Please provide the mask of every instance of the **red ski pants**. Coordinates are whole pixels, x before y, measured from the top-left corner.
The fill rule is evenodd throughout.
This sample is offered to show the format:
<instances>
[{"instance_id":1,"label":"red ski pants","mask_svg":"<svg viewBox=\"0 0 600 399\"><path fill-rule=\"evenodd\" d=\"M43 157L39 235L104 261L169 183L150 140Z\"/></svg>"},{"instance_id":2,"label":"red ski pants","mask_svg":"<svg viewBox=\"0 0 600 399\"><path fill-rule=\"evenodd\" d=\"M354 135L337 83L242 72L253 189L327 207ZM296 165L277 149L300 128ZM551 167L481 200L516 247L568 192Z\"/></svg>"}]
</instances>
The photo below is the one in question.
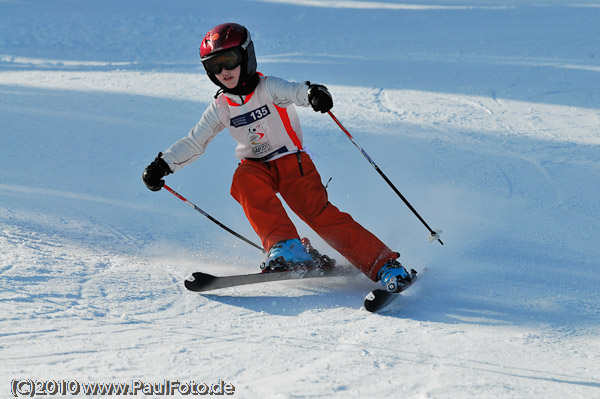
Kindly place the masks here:
<instances>
[{"instance_id":1,"label":"red ski pants","mask_svg":"<svg viewBox=\"0 0 600 399\"><path fill-rule=\"evenodd\" d=\"M261 240L263 247L267 250L277 242L300 237L277 195L278 192L293 212L317 233L322 239L370 278L374 281L379 270L387 260L399 258L399 254L391 250L375 236L359 224L348 214L342 212L328 201L326 190L322 184L320 176L309 156L305 152L285 156L269 162L248 160L241 163L234 174L230 194L241 204L249 221Z\"/></svg>"}]
</instances>

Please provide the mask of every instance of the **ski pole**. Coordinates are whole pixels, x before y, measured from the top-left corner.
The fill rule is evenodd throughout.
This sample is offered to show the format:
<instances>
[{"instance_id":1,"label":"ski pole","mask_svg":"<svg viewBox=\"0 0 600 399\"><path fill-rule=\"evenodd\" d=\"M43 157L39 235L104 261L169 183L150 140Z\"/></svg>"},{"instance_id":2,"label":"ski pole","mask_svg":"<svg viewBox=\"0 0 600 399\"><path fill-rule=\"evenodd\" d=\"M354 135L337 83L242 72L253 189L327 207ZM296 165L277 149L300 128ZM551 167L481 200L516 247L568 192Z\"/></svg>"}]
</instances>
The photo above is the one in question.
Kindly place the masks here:
<instances>
[{"instance_id":1,"label":"ski pole","mask_svg":"<svg viewBox=\"0 0 600 399\"><path fill-rule=\"evenodd\" d=\"M187 204L206 217L217 225L233 235L249 244L258 249L264 253L267 253L264 249L243 236L227 227L191 202L171 188L165 184L163 187L168 191Z\"/></svg>"},{"instance_id":2,"label":"ski pole","mask_svg":"<svg viewBox=\"0 0 600 399\"><path fill-rule=\"evenodd\" d=\"M356 147L394 191L421 222L427 228L430 233L428 239L431 243L436 240L442 245L444 245L440 238L441 230L432 230L426 222L409 202L388 178L361 146L357 143L349 132L334 115L330 110L328 113L331 117Z\"/></svg>"}]
</instances>

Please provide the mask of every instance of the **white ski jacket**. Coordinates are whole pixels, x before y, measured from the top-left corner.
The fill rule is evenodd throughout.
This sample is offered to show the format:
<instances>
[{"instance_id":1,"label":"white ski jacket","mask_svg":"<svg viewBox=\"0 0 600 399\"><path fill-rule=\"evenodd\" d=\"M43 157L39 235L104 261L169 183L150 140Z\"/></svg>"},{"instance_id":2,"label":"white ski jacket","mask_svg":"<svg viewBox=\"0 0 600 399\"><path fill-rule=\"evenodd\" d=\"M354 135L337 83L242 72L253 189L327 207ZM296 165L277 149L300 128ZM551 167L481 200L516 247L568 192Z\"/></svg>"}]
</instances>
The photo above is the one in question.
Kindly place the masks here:
<instances>
[{"instance_id":1,"label":"white ski jacket","mask_svg":"<svg viewBox=\"0 0 600 399\"><path fill-rule=\"evenodd\" d=\"M225 93L221 93L204 112L200 120L187 136L177 141L164 152L162 156L173 172L193 162L204 153L206 146L218 133L227 127L237 143L235 154L238 159L260 159L266 161L273 160L287 154L296 152L303 147L302 131L294 105L309 107L307 84L291 82L275 77L260 76L259 82L253 93L244 97Z\"/></svg>"}]
</instances>

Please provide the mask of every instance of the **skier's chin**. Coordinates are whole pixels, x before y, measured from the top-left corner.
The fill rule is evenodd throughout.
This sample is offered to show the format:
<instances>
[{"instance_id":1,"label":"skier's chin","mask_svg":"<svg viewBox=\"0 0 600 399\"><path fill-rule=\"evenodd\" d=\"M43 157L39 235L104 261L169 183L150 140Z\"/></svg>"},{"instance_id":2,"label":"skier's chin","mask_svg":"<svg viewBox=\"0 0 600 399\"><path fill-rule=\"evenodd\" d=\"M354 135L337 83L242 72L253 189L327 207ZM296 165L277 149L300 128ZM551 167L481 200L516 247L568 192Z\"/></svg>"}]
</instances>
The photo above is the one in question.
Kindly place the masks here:
<instances>
[{"instance_id":1,"label":"skier's chin","mask_svg":"<svg viewBox=\"0 0 600 399\"><path fill-rule=\"evenodd\" d=\"M230 89L234 89L237 85L239 80L234 78L236 77L232 77L228 79L222 79L221 83L227 88Z\"/></svg>"}]
</instances>

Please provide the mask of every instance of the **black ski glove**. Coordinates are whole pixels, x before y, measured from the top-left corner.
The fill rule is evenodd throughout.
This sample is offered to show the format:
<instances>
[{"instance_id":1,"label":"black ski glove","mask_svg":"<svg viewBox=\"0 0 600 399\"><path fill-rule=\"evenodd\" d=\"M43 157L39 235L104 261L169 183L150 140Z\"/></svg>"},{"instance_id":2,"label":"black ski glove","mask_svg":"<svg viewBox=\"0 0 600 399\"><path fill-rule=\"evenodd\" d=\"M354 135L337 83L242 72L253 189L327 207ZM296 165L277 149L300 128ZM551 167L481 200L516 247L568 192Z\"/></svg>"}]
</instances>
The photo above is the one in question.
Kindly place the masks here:
<instances>
[{"instance_id":1,"label":"black ski glove","mask_svg":"<svg viewBox=\"0 0 600 399\"><path fill-rule=\"evenodd\" d=\"M313 109L318 112L325 113L329 111L333 106L333 102L332 97L328 90L325 86L316 84L310 84L310 82L306 83L309 85L308 90L308 99Z\"/></svg>"},{"instance_id":2,"label":"black ski glove","mask_svg":"<svg viewBox=\"0 0 600 399\"><path fill-rule=\"evenodd\" d=\"M168 165L162 158L162 152L160 152L153 162L148 165L145 169L142 175L142 179L145 184L147 188L153 191L158 191L164 186L165 182L162 178L167 175L172 173Z\"/></svg>"}]
</instances>

